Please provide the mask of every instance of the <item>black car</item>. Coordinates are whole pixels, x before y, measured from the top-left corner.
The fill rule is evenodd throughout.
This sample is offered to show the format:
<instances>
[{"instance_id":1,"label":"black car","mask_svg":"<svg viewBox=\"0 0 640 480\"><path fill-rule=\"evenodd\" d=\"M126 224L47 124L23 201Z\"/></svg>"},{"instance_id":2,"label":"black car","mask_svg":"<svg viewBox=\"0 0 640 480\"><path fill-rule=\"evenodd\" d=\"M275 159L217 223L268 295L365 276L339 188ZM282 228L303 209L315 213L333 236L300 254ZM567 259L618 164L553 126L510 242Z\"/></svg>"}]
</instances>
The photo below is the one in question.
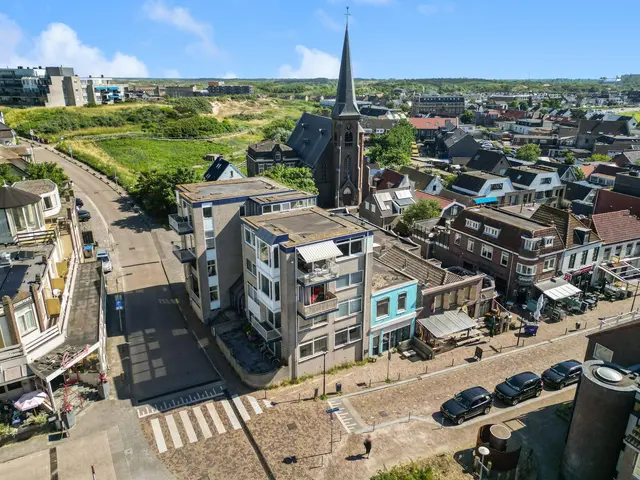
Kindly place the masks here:
<instances>
[{"instance_id":1,"label":"black car","mask_svg":"<svg viewBox=\"0 0 640 480\"><path fill-rule=\"evenodd\" d=\"M561 389L568 385L578 381L582 372L582 366L580 362L576 360L568 360L559 363L544 371L542 375L542 379L545 385L554 388Z\"/></svg>"},{"instance_id":2,"label":"black car","mask_svg":"<svg viewBox=\"0 0 640 480\"><path fill-rule=\"evenodd\" d=\"M75 203L78 208L82 208L84 205L84 204L83 200L77 197L75 199Z\"/></svg>"},{"instance_id":3,"label":"black car","mask_svg":"<svg viewBox=\"0 0 640 480\"><path fill-rule=\"evenodd\" d=\"M451 399L442 404L440 411L443 415L454 423L460 425L467 419L480 414L489 414L492 404L492 394L482 387L476 386L463 391L457 394Z\"/></svg>"},{"instance_id":4,"label":"black car","mask_svg":"<svg viewBox=\"0 0 640 480\"><path fill-rule=\"evenodd\" d=\"M543 387L541 378L537 375L531 372L523 372L506 379L506 381L496 386L494 396L507 404L514 405L525 399L540 395Z\"/></svg>"},{"instance_id":5,"label":"black car","mask_svg":"<svg viewBox=\"0 0 640 480\"><path fill-rule=\"evenodd\" d=\"M89 220L91 217L91 215L89 211L85 210L78 210L78 219L80 222L84 222Z\"/></svg>"}]
</instances>

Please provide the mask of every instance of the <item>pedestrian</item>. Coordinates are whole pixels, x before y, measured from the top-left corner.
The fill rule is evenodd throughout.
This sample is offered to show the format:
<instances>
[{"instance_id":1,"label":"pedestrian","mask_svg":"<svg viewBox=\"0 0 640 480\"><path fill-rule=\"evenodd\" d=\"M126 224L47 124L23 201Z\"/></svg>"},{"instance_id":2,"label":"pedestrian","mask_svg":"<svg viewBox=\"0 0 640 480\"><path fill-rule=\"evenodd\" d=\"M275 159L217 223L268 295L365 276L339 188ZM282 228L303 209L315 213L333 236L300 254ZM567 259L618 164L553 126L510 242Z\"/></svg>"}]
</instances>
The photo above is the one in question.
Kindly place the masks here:
<instances>
[{"instance_id":1,"label":"pedestrian","mask_svg":"<svg viewBox=\"0 0 640 480\"><path fill-rule=\"evenodd\" d=\"M365 453L367 460L370 456L370 454L372 447L372 439L371 435L367 435L364 442L365 452Z\"/></svg>"}]
</instances>

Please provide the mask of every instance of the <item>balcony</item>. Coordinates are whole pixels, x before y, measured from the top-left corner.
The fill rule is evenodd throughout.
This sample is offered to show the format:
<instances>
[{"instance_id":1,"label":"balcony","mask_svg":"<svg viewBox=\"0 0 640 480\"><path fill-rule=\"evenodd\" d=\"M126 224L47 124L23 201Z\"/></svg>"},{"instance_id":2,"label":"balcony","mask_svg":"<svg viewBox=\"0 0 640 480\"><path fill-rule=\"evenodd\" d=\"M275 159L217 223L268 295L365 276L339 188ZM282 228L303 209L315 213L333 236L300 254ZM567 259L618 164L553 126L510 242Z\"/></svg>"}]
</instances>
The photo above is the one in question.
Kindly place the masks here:
<instances>
[{"instance_id":1,"label":"balcony","mask_svg":"<svg viewBox=\"0 0 640 480\"><path fill-rule=\"evenodd\" d=\"M323 268L314 268L307 271L299 268L297 271L297 278L299 282L305 285L327 282L332 280L338 277L339 270L337 264L329 265Z\"/></svg>"},{"instance_id":2,"label":"balcony","mask_svg":"<svg viewBox=\"0 0 640 480\"><path fill-rule=\"evenodd\" d=\"M193 249L187 248L181 249L176 247L173 251L174 256L182 263L196 262L196 257L195 253Z\"/></svg>"},{"instance_id":3,"label":"balcony","mask_svg":"<svg viewBox=\"0 0 640 480\"><path fill-rule=\"evenodd\" d=\"M325 292L323 295L319 296L317 301L308 305L298 301L297 306L298 313L304 318L307 318L324 313L328 313L337 310L338 306L338 299L332 292Z\"/></svg>"},{"instance_id":4,"label":"balcony","mask_svg":"<svg viewBox=\"0 0 640 480\"><path fill-rule=\"evenodd\" d=\"M275 328L270 324L265 322L261 322L252 314L250 321L251 325L265 341L269 342L281 338L281 334L280 330Z\"/></svg>"},{"instance_id":5,"label":"balcony","mask_svg":"<svg viewBox=\"0 0 640 480\"><path fill-rule=\"evenodd\" d=\"M180 235L188 234L193 233L193 227L188 217L182 217L177 214L170 214L168 217L170 226L174 231Z\"/></svg>"}]
</instances>

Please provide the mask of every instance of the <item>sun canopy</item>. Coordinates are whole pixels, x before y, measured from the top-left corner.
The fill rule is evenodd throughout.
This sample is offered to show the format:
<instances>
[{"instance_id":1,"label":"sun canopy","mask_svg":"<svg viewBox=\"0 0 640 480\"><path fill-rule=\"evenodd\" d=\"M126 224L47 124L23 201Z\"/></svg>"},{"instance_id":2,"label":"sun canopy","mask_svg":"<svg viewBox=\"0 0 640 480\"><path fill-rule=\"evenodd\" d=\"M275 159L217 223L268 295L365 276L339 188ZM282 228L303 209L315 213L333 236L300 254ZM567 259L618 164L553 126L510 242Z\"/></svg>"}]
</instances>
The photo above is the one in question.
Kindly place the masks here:
<instances>
[{"instance_id":1,"label":"sun canopy","mask_svg":"<svg viewBox=\"0 0 640 480\"><path fill-rule=\"evenodd\" d=\"M435 338L443 338L450 335L474 328L476 327L476 322L463 312L461 311L446 311L440 314L432 315L426 318L418 319L418 322L422 324Z\"/></svg>"},{"instance_id":2,"label":"sun canopy","mask_svg":"<svg viewBox=\"0 0 640 480\"><path fill-rule=\"evenodd\" d=\"M301 246L297 248L298 253L302 256L306 263L311 263L317 261L324 260L341 256L342 254L341 250L336 245L333 241L327 241L323 242L313 244Z\"/></svg>"},{"instance_id":3,"label":"sun canopy","mask_svg":"<svg viewBox=\"0 0 640 480\"><path fill-rule=\"evenodd\" d=\"M15 408L21 411L25 411L30 410L39 406L43 404L47 398L47 394L41 391L33 391L23 395L16 401L14 403Z\"/></svg>"},{"instance_id":4,"label":"sun canopy","mask_svg":"<svg viewBox=\"0 0 640 480\"><path fill-rule=\"evenodd\" d=\"M581 293L581 290L563 279L559 278L557 278L534 284L544 295L553 300L560 300Z\"/></svg>"}]
</instances>

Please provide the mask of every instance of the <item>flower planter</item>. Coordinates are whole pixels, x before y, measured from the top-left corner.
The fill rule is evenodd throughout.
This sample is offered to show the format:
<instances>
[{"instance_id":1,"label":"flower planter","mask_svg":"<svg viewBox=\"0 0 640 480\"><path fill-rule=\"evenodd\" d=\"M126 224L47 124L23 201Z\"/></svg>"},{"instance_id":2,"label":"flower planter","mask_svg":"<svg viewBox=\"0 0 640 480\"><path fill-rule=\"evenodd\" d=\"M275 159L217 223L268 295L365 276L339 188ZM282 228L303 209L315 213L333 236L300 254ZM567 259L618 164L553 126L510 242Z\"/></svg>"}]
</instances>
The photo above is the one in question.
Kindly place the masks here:
<instances>
[{"instance_id":1,"label":"flower planter","mask_svg":"<svg viewBox=\"0 0 640 480\"><path fill-rule=\"evenodd\" d=\"M101 383L97 385L97 389L99 394L102 399L106 399L109 397L110 389L110 385L107 381L106 383Z\"/></svg>"},{"instance_id":2,"label":"flower planter","mask_svg":"<svg viewBox=\"0 0 640 480\"><path fill-rule=\"evenodd\" d=\"M71 412L62 412L61 416L65 427L68 430L72 428L75 424L75 415L73 411L69 411Z\"/></svg>"}]
</instances>

